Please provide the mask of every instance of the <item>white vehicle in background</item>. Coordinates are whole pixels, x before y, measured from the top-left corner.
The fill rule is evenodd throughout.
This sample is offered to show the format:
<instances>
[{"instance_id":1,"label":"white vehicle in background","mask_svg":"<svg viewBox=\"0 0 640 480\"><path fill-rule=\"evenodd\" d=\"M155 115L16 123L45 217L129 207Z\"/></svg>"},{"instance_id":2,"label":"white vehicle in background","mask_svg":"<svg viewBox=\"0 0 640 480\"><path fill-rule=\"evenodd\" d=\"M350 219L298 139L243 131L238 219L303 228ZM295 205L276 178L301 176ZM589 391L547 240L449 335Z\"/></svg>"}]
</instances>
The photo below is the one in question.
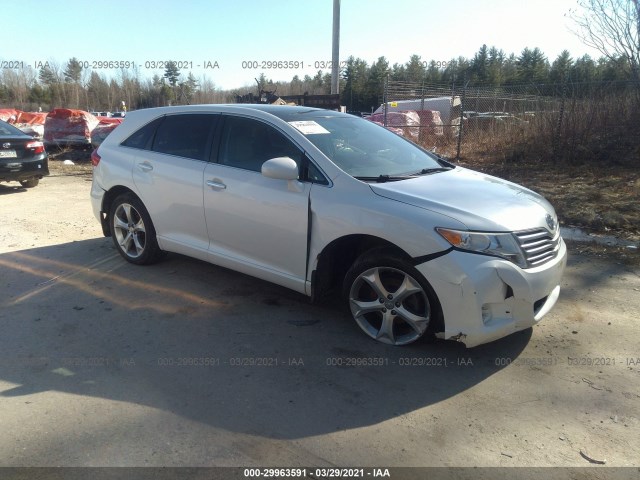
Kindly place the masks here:
<instances>
[{"instance_id":1,"label":"white vehicle in background","mask_svg":"<svg viewBox=\"0 0 640 480\"><path fill-rule=\"evenodd\" d=\"M379 342L396 345L412 343L427 333L475 346L533 326L556 304L567 254L553 207L541 196L515 184L454 165L375 124L355 116L314 108L248 104L165 107L131 112L91 156L94 169L91 197L94 213L122 256L134 265L156 262L164 251L177 252L261 278L318 299L336 302L343 295L359 328Z\"/></svg>"}]
</instances>

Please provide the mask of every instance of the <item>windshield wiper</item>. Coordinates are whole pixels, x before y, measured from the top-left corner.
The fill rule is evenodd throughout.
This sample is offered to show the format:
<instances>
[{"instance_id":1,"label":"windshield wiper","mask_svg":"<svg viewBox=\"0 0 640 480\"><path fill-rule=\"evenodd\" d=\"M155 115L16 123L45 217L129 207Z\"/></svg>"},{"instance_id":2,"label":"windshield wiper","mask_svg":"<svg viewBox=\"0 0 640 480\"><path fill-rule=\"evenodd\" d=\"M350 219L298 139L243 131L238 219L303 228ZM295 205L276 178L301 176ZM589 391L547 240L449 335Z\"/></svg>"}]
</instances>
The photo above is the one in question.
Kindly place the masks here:
<instances>
[{"instance_id":1,"label":"windshield wiper","mask_svg":"<svg viewBox=\"0 0 640 480\"><path fill-rule=\"evenodd\" d=\"M414 175L392 175L384 174L376 177L368 176L355 176L356 179L367 182L372 182L383 183L391 181L395 181L409 179L414 178Z\"/></svg>"},{"instance_id":2,"label":"windshield wiper","mask_svg":"<svg viewBox=\"0 0 640 480\"><path fill-rule=\"evenodd\" d=\"M452 169L453 168L447 167L437 167L433 168L425 168L415 173L414 175L422 175L439 172L448 171Z\"/></svg>"}]
</instances>

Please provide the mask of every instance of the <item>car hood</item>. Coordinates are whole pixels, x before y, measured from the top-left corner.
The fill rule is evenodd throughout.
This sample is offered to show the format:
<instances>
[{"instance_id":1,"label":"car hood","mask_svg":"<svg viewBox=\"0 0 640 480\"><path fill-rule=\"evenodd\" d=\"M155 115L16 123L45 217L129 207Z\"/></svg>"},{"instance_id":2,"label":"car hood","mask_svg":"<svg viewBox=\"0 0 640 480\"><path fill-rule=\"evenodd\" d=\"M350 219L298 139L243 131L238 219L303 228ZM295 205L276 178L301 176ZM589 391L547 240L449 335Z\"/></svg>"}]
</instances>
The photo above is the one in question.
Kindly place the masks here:
<instances>
[{"instance_id":1,"label":"car hood","mask_svg":"<svg viewBox=\"0 0 640 480\"><path fill-rule=\"evenodd\" d=\"M547 213L556 221L556 217L553 207L540 195L521 186L505 180L461 167L448 171L429 174L412 179L386 183L370 184L371 189L377 195L433 211L453 218L465 224L469 230L502 231L516 231L542 227L548 229Z\"/></svg>"}]
</instances>

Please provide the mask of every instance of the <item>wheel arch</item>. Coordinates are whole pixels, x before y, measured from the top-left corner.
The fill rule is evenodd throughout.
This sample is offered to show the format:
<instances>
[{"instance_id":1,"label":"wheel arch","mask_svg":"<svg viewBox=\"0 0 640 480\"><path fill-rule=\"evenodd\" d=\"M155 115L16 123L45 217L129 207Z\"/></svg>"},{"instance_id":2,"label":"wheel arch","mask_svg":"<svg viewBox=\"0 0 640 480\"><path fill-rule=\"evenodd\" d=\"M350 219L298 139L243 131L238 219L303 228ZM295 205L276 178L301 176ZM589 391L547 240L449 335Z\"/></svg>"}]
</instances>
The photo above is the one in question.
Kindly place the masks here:
<instances>
[{"instance_id":1,"label":"wheel arch","mask_svg":"<svg viewBox=\"0 0 640 480\"><path fill-rule=\"evenodd\" d=\"M120 185L118 185L111 188L107 191L105 193L102 200L101 211L101 222L103 233L105 237L110 237L112 232L109 223L109 213L111 210L112 205L115 199L122 194L126 193L130 193L141 201L137 194L127 187Z\"/></svg>"},{"instance_id":2,"label":"wheel arch","mask_svg":"<svg viewBox=\"0 0 640 480\"><path fill-rule=\"evenodd\" d=\"M345 275L354 262L365 253L381 250L411 262L411 256L401 248L387 240L372 235L362 234L351 234L335 239L325 246L317 258L316 266L312 274L312 300L316 300L336 288L340 289Z\"/></svg>"},{"instance_id":3,"label":"wheel arch","mask_svg":"<svg viewBox=\"0 0 640 480\"><path fill-rule=\"evenodd\" d=\"M394 257L414 265L414 258L400 247L389 241L379 237L363 234L351 234L336 239L326 245L318 256L316 267L312 273L311 298L313 302L319 301L323 296L331 292L335 292L342 296L343 281L351 266L363 256L369 256ZM444 320L440 300L427 279L417 272L425 283L430 287L434 303L434 316L429 331L434 332L444 330Z\"/></svg>"}]
</instances>

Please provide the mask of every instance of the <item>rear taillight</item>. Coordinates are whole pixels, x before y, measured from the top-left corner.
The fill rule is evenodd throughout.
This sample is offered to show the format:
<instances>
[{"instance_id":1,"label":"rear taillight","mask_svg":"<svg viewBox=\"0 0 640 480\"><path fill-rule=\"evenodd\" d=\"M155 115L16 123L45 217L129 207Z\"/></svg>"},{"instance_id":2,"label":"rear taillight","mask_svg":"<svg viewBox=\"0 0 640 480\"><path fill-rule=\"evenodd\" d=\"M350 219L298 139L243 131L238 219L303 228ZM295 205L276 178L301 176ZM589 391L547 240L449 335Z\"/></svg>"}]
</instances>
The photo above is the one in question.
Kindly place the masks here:
<instances>
[{"instance_id":1,"label":"rear taillight","mask_svg":"<svg viewBox=\"0 0 640 480\"><path fill-rule=\"evenodd\" d=\"M99 163L101 159L100 155L97 153L97 149L91 153L91 162L94 167L96 167Z\"/></svg>"},{"instance_id":2,"label":"rear taillight","mask_svg":"<svg viewBox=\"0 0 640 480\"><path fill-rule=\"evenodd\" d=\"M45 150L43 142L39 141L31 141L33 142L28 142L25 146L26 149L28 149L32 150L34 154L36 154L43 153Z\"/></svg>"}]
</instances>

